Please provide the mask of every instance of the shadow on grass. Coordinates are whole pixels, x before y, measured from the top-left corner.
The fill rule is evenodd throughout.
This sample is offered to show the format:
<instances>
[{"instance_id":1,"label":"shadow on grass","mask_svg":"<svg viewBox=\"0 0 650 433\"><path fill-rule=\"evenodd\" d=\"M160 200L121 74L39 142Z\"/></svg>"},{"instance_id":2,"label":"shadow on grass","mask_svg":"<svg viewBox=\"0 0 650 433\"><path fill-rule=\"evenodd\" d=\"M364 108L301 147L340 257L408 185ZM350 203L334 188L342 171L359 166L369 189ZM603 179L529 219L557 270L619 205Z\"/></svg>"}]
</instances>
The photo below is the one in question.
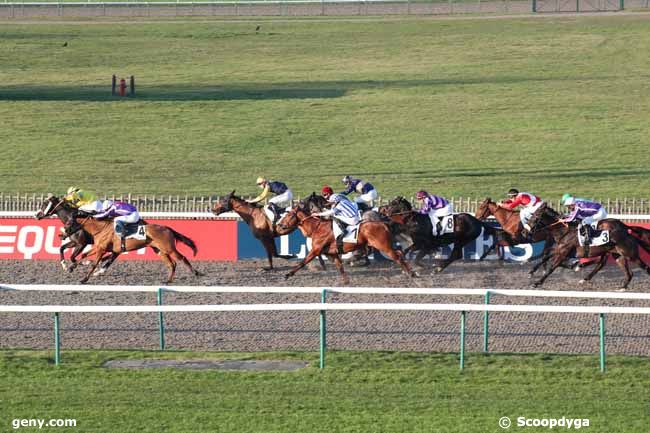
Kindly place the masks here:
<instances>
[{"instance_id":1,"label":"shadow on grass","mask_svg":"<svg viewBox=\"0 0 650 433\"><path fill-rule=\"evenodd\" d=\"M589 81L607 79L607 77L517 77L500 76L498 77L476 77L452 79L364 81L332 81L265 83L243 83L235 85L182 85L174 84L139 87L136 80L136 99L140 101L195 101L301 99L325 99L343 97L348 91L390 88L406 88L487 84L506 85L531 82L552 81ZM125 99L111 95L110 81L108 79L105 86L58 86L52 85L0 86L0 100L27 101L75 101L108 102Z\"/></svg>"}]
</instances>

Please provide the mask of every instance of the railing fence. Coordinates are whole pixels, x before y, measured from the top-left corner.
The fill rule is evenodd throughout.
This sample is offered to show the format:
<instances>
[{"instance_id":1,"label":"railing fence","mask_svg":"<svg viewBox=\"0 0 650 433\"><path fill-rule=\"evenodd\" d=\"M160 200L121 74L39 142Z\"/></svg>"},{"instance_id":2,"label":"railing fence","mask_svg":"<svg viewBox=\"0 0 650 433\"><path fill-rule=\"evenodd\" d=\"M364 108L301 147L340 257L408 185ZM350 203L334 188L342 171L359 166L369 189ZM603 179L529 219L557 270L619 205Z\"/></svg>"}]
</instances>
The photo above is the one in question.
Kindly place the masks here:
<instances>
[{"instance_id":1,"label":"railing fence","mask_svg":"<svg viewBox=\"0 0 650 433\"><path fill-rule=\"evenodd\" d=\"M133 204L142 212L208 212L214 203L220 197L216 195L205 196L148 194L129 194L113 195L101 197L101 198L128 202ZM0 212L36 212L47 198L47 194L4 193L0 192ZM624 197L622 198L594 198L603 204L610 214L625 215L650 215L650 199ZM485 198L457 197L450 197L449 201L453 204L455 212L475 213L479 205ZM554 209L561 209L560 199L548 202ZM381 197L376 201L377 205L386 204L390 198ZM407 197L414 204L416 203L414 197ZM297 196L295 201L301 199Z\"/></svg>"}]
</instances>

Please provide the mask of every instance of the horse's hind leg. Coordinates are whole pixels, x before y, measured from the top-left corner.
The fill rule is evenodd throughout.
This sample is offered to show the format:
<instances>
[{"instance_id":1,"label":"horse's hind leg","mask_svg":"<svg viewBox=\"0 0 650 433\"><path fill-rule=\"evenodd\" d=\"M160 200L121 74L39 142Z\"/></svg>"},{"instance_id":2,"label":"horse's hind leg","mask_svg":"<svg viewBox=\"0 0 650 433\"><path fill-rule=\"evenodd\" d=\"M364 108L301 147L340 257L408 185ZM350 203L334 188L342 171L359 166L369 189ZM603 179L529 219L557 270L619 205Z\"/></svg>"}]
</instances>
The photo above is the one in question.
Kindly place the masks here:
<instances>
[{"instance_id":1,"label":"horse's hind leg","mask_svg":"<svg viewBox=\"0 0 650 433\"><path fill-rule=\"evenodd\" d=\"M616 262L619 267L624 273L626 277L622 288L626 290L632 278L632 273L629 266L629 263L626 257L622 256L621 256L616 259Z\"/></svg>"},{"instance_id":2,"label":"horse's hind leg","mask_svg":"<svg viewBox=\"0 0 650 433\"><path fill-rule=\"evenodd\" d=\"M180 260L194 275L194 276L198 277L203 275L202 273L195 269L193 267L187 258L182 254L178 251L176 250L172 252L171 253L171 257L175 260Z\"/></svg>"},{"instance_id":3,"label":"horse's hind leg","mask_svg":"<svg viewBox=\"0 0 650 433\"><path fill-rule=\"evenodd\" d=\"M404 273L410 277L415 277L418 275L413 271L411 270L409 265L406 262L402 253L389 247L385 248L377 246L372 246L376 249L380 251L389 258L396 263L400 265Z\"/></svg>"},{"instance_id":4,"label":"horse's hind leg","mask_svg":"<svg viewBox=\"0 0 650 433\"><path fill-rule=\"evenodd\" d=\"M434 272L439 273L441 272L453 262L461 258L462 258L462 253L464 245L461 245L455 242L452 252L447 260L443 261L442 264L435 267Z\"/></svg>"},{"instance_id":5,"label":"horse's hind leg","mask_svg":"<svg viewBox=\"0 0 650 433\"><path fill-rule=\"evenodd\" d=\"M344 284L349 284L350 282L348 275L345 272L342 261L339 255L337 254L330 254L332 255L328 255L334 262L336 267L340 274Z\"/></svg>"},{"instance_id":6,"label":"horse's hind leg","mask_svg":"<svg viewBox=\"0 0 650 433\"><path fill-rule=\"evenodd\" d=\"M160 256L161 260L165 263L169 270L169 274L165 284L171 284L175 275L176 263L170 256L169 254L161 252Z\"/></svg>"}]
</instances>

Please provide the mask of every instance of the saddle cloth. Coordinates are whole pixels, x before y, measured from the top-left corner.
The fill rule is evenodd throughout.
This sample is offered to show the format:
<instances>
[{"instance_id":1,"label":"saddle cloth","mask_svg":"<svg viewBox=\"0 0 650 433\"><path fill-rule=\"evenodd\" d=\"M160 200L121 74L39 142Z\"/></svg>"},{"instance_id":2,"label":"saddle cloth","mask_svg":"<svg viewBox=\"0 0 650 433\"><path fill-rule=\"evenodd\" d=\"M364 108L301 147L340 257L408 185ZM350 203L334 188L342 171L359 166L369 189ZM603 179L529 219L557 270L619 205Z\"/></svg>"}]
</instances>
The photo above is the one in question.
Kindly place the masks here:
<instances>
[{"instance_id":1,"label":"saddle cloth","mask_svg":"<svg viewBox=\"0 0 650 433\"><path fill-rule=\"evenodd\" d=\"M594 235L591 239L590 246L599 246L604 245L610 242L609 231L607 230L600 231L596 231ZM585 237L582 234L580 229L578 229L578 240L580 246L584 246Z\"/></svg>"},{"instance_id":2,"label":"saddle cloth","mask_svg":"<svg viewBox=\"0 0 650 433\"><path fill-rule=\"evenodd\" d=\"M360 224L352 226L347 226L346 233L343 238L343 242L356 244L358 239L358 231ZM341 233L341 229L337 223L333 221L333 230L335 240Z\"/></svg>"},{"instance_id":3,"label":"saddle cloth","mask_svg":"<svg viewBox=\"0 0 650 433\"><path fill-rule=\"evenodd\" d=\"M124 238L129 239L142 240L146 240L147 235L146 230L146 225L137 223L133 224L127 224L125 228L127 236Z\"/></svg>"},{"instance_id":4,"label":"saddle cloth","mask_svg":"<svg viewBox=\"0 0 650 433\"><path fill-rule=\"evenodd\" d=\"M436 224L433 225L433 234L439 236L451 233L454 233L454 215L453 214L445 216L441 220L441 232L436 234L437 228Z\"/></svg>"},{"instance_id":5,"label":"saddle cloth","mask_svg":"<svg viewBox=\"0 0 650 433\"><path fill-rule=\"evenodd\" d=\"M265 214L271 223L275 222L274 221L275 215L271 209L269 209L268 205L264 206L264 210ZM291 208L288 208L284 209L280 216L280 217L276 222L280 221L290 209Z\"/></svg>"}]
</instances>

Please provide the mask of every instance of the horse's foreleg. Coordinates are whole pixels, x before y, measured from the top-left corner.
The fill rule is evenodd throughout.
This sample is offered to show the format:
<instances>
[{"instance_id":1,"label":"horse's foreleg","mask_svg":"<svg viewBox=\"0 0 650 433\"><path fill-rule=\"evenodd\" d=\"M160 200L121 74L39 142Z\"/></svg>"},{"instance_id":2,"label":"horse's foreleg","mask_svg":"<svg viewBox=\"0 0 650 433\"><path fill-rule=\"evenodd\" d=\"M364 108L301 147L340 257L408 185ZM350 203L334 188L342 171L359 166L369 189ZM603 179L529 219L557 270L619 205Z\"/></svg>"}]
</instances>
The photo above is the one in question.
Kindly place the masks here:
<instances>
[{"instance_id":1,"label":"horse's foreleg","mask_svg":"<svg viewBox=\"0 0 650 433\"><path fill-rule=\"evenodd\" d=\"M339 272L344 284L349 284L350 282L348 275L346 274L344 269L342 260L338 254L332 254L328 256L334 261L336 267Z\"/></svg>"},{"instance_id":2,"label":"horse's foreleg","mask_svg":"<svg viewBox=\"0 0 650 433\"><path fill-rule=\"evenodd\" d=\"M560 265L567 257L568 253L553 255L553 262L550 269L544 272L543 276L536 282L532 285L535 287L541 286L545 281Z\"/></svg>"},{"instance_id":3,"label":"horse's foreleg","mask_svg":"<svg viewBox=\"0 0 650 433\"><path fill-rule=\"evenodd\" d=\"M594 269L583 279L579 281L579 283L583 283L587 281L590 281L596 273L600 271L605 265L609 254L605 254L603 255L602 255Z\"/></svg>"},{"instance_id":4,"label":"horse's foreleg","mask_svg":"<svg viewBox=\"0 0 650 433\"><path fill-rule=\"evenodd\" d=\"M423 258L427 255L428 251L424 250L418 250L418 252L414 260L414 264L419 267L426 267L426 266L422 261Z\"/></svg>"},{"instance_id":5,"label":"horse's foreleg","mask_svg":"<svg viewBox=\"0 0 650 433\"><path fill-rule=\"evenodd\" d=\"M551 259L552 255L552 251L551 253L550 251L545 254L543 253L542 257L539 263L533 266L533 267L529 272L527 277L532 278L535 273L540 267L545 266L547 262Z\"/></svg>"},{"instance_id":6,"label":"horse's foreleg","mask_svg":"<svg viewBox=\"0 0 650 433\"><path fill-rule=\"evenodd\" d=\"M82 283L86 283L94 272L97 267L101 261L104 253L106 251L102 250L96 250L96 258L90 269L87 274L80 282Z\"/></svg>"},{"instance_id":7,"label":"horse's foreleg","mask_svg":"<svg viewBox=\"0 0 650 433\"><path fill-rule=\"evenodd\" d=\"M69 248L75 244L72 242L68 242L66 243L61 245L59 249L60 257L60 263L62 266L64 271L68 270L65 259L64 255L64 251ZM74 258L74 251L71 259L71 261L73 256Z\"/></svg>"},{"instance_id":8,"label":"horse's foreleg","mask_svg":"<svg viewBox=\"0 0 650 433\"><path fill-rule=\"evenodd\" d=\"M479 261L483 261L491 252L495 250L498 244L496 241L480 256Z\"/></svg>"},{"instance_id":9,"label":"horse's foreleg","mask_svg":"<svg viewBox=\"0 0 650 433\"><path fill-rule=\"evenodd\" d=\"M171 284L175 275L176 263L170 256L169 254L163 253L161 252L160 256L161 260L165 263L169 270L168 278L167 279L164 283L165 284Z\"/></svg>"},{"instance_id":10,"label":"horse's foreleg","mask_svg":"<svg viewBox=\"0 0 650 433\"><path fill-rule=\"evenodd\" d=\"M267 257L269 265L270 266L262 268L266 271L269 271L273 269L273 256L276 255L276 250L274 241L271 237L271 239L267 238L263 238L261 241L267 253Z\"/></svg>"},{"instance_id":11,"label":"horse's foreleg","mask_svg":"<svg viewBox=\"0 0 650 433\"><path fill-rule=\"evenodd\" d=\"M452 252L447 260L444 260L442 264L435 267L434 270L437 274L441 272L453 262L461 258L462 258L463 244L462 247L459 243L455 243Z\"/></svg>"},{"instance_id":12,"label":"horse's foreleg","mask_svg":"<svg viewBox=\"0 0 650 433\"><path fill-rule=\"evenodd\" d=\"M321 249L316 247L312 245L312 249L310 251L306 256L298 265L293 268L285 275L285 279L287 279L295 274L299 270L305 266L321 253Z\"/></svg>"},{"instance_id":13,"label":"horse's foreleg","mask_svg":"<svg viewBox=\"0 0 650 433\"><path fill-rule=\"evenodd\" d=\"M322 256L323 255L319 255L318 258L321 268L324 272L326 269L326 265Z\"/></svg>"}]
</instances>

